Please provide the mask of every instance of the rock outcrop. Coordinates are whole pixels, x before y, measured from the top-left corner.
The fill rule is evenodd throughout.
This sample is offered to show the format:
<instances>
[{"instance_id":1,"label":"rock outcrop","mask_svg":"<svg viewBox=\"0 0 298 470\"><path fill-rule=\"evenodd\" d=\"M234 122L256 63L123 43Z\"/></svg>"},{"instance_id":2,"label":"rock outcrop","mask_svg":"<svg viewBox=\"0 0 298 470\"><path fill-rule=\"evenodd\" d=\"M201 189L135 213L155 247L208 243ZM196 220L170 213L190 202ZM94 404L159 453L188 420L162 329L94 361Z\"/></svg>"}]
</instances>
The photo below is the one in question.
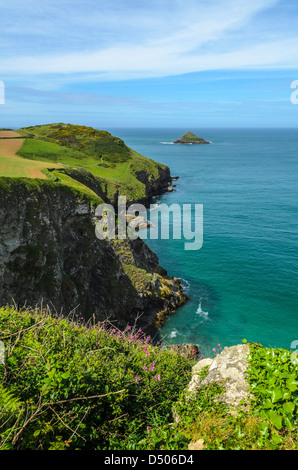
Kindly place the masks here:
<instances>
[{"instance_id":1,"label":"rock outcrop","mask_svg":"<svg viewBox=\"0 0 298 470\"><path fill-rule=\"evenodd\" d=\"M250 395L248 383L246 379L246 370L249 364L247 358L250 350L248 344L243 344L230 347L225 347L222 352L213 359L209 358L200 360L192 369L192 378L188 388L189 392L199 393L200 389L215 382L222 382L226 392L218 399L228 405L232 413L236 412L243 407L248 408ZM207 374L200 375L204 368L208 368Z\"/></svg>"},{"instance_id":2,"label":"rock outcrop","mask_svg":"<svg viewBox=\"0 0 298 470\"><path fill-rule=\"evenodd\" d=\"M174 144L209 144L211 143L205 140L201 137L196 136L196 135L189 131L187 131L182 137L175 141L174 140Z\"/></svg>"},{"instance_id":3,"label":"rock outcrop","mask_svg":"<svg viewBox=\"0 0 298 470\"><path fill-rule=\"evenodd\" d=\"M186 298L178 280L167 275L166 271L159 266L157 257L140 238L120 240L98 239L95 234L96 218L94 208L80 196L61 185L46 181L40 186L17 179L12 188L1 186L0 193L0 300L1 306L14 300L18 307L40 305L41 301L57 311L66 315L74 309L87 320L94 316L96 320L110 319L119 328L136 323L144 330L160 325L171 312L185 302Z\"/></svg>"},{"instance_id":4,"label":"rock outcrop","mask_svg":"<svg viewBox=\"0 0 298 470\"><path fill-rule=\"evenodd\" d=\"M191 344L176 344L169 346L168 350L175 352L179 354L183 357L187 359L192 359L196 358L199 354L200 353L200 349L197 345Z\"/></svg>"}]
</instances>

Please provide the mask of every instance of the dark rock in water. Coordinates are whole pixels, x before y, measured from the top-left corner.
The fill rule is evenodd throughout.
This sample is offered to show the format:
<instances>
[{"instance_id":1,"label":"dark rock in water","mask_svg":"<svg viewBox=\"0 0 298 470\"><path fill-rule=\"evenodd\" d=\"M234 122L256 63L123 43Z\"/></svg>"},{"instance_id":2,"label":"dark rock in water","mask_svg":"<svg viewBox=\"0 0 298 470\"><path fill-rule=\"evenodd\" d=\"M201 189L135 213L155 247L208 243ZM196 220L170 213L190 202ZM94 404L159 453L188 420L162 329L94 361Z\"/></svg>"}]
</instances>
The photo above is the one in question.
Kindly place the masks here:
<instances>
[{"instance_id":1,"label":"dark rock in water","mask_svg":"<svg viewBox=\"0 0 298 470\"><path fill-rule=\"evenodd\" d=\"M169 348L170 351L176 352L182 356L183 357L189 359L194 358L200 354L200 349L198 346L191 344L174 344L176 345L171 345Z\"/></svg>"},{"instance_id":2,"label":"dark rock in water","mask_svg":"<svg viewBox=\"0 0 298 470\"><path fill-rule=\"evenodd\" d=\"M196 136L196 135L189 131L187 131L181 138L173 142L176 144L208 144L211 143L205 140L201 137Z\"/></svg>"}]
</instances>

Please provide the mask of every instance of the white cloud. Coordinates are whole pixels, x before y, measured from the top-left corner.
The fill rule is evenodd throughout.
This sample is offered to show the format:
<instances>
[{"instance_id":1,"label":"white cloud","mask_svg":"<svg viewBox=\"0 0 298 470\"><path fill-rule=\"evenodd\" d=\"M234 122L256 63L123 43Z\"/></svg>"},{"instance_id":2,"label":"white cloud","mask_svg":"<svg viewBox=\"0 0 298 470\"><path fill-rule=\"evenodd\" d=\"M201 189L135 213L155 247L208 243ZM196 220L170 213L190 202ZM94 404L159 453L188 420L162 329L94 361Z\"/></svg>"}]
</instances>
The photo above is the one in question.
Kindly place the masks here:
<instances>
[{"instance_id":1,"label":"white cloud","mask_svg":"<svg viewBox=\"0 0 298 470\"><path fill-rule=\"evenodd\" d=\"M80 6L82 2L65 0L58 2L54 0L43 11L39 8L40 23L32 22L31 33L33 37L37 35L44 41L45 37L52 37L56 30L61 45L59 54L55 47L46 49L44 53L32 54L27 52L20 55L15 51L1 60L1 73L27 75L50 74L94 74L97 80L140 78L145 77L157 77L205 70L224 69L280 67L296 67L296 54L298 43L298 36L294 31L292 37L285 37L272 41L271 36L251 39L245 37L245 27L250 25L258 13L277 4L278 0L216 0L212 2L193 0L161 0L141 5L120 0L109 3L100 1L101 9L94 0L86 0L84 12ZM27 12L27 16L37 1L29 0ZM55 10L57 10L56 22L49 21ZM63 21L65 26L64 37L60 37ZM237 33L238 42L231 42L234 33ZM69 10L70 14L68 24L64 18ZM9 27L5 31L9 38ZM82 46L78 47L82 38Z\"/></svg>"}]
</instances>

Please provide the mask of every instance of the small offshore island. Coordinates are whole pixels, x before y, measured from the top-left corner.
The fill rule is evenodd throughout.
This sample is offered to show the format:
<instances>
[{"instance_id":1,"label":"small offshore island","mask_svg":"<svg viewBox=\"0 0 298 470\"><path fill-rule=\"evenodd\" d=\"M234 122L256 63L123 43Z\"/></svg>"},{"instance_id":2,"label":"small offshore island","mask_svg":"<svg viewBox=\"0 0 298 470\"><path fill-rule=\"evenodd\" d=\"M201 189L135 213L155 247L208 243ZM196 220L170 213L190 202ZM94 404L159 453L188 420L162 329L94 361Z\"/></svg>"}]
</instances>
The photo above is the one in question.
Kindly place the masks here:
<instances>
[{"instance_id":1,"label":"small offshore island","mask_svg":"<svg viewBox=\"0 0 298 470\"><path fill-rule=\"evenodd\" d=\"M211 143L205 140L201 137L196 136L196 135L189 131L187 131L181 138L175 141L174 140L174 144L209 144Z\"/></svg>"}]
</instances>

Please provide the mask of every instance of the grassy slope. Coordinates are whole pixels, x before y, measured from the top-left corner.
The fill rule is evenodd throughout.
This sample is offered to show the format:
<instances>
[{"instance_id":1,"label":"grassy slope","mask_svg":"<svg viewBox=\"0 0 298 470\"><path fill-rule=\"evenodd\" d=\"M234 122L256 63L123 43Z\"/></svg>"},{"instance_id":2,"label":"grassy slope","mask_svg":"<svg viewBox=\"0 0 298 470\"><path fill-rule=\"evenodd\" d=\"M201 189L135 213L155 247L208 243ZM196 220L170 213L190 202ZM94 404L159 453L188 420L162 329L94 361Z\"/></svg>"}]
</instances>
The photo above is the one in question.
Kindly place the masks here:
<instances>
[{"instance_id":1,"label":"grassy slope","mask_svg":"<svg viewBox=\"0 0 298 470\"><path fill-rule=\"evenodd\" d=\"M167 422L171 412L172 401L176 400L190 378L190 363L178 355L163 351L152 345L150 339L128 325L126 331L122 332L103 324L84 326L79 316L74 315L72 319L54 318L45 312L17 311L12 308L0 308L0 337L5 347L5 366L0 364L0 449L82 449L86 450L101 449L134 448L140 440L147 437L147 428L157 425L159 421Z\"/></svg>"},{"instance_id":2,"label":"grassy slope","mask_svg":"<svg viewBox=\"0 0 298 470\"><path fill-rule=\"evenodd\" d=\"M260 345L251 345L250 365L248 380L254 397L250 410L233 415L228 413L225 405L215 400L222 392L222 383L203 388L194 398L186 395L184 391L191 377L191 367L194 361L184 359L176 353L160 349L152 344L150 339L128 325L125 331L119 331L110 325L102 323L83 325L78 314L69 319L53 317L46 311L28 311L2 307L0 311L0 339L5 347L4 364L0 366L0 449L55 449L166 450L187 450L189 443L203 439L205 450L274 449L297 449L297 409L298 403L296 375L297 367L292 363L289 351L265 348ZM179 417L179 421L173 421L173 409Z\"/></svg>"},{"instance_id":3,"label":"grassy slope","mask_svg":"<svg viewBox=\"0 0 298 470\"><path fill-rule=\"evenodd\" d=\"M89 202L91 206L96 206L103 203L101 198L90 189L84 185L74 180L66 175L62 175L58 183L55 178L50 171L46 180L37 178L19 177L0 177L0 192L8 192L17 190L22 185L26 187L29 191L58 190L56 189L68 190L85 200Z\"/></svg>"},{"instance_id":4,"label":"grassy slope","mask_svg":"<svg viewBox=\"0 0 298 470\"><path fill-rule=\"evenodd\" d=\"M45 167L56 167L60 166L54 163L47 164L43 162L26 160L17 155L17 153L21 148L24 141L19 134L13 131L0 131L0 176L5 176L37 178L46 178L42 172Z\"/></svg>"},{"instance_id":5,"label":"grassy slope","mask_svg":"<svg viewBox=\"0 0 298 470\"><path fill-rule=\"evenodd\" d=\"M31 162L27 160L20 158L15 158L8 156L4 156L0 155L0 177L14 177L41 178L45 178L45 176L42 171L50 166L52 166L39 161Z\"/></svg>"},{"instance_id":6,"label":"grassy slope","mask_svg":"<svg viewBox=\"0 0 298 470\"><path fill-rule=\"evenodd\" d=\"M50 124L48 125L23 128L17 131L27 139L18 154L25 159L29 159L37 162L59 163L65 167L77 169L83 168L91 172L94 176L99 177L107 183L111 191L116 191L116 185L120 187L123 194L127 194L132 199L141 199L145 197L145 186L136 177L136 171L145 171L154 177L158 177L159 169L165 166L139 154L125 145L123 141L105 131L98 131L92 128L81 126L58 124ZM71 184L71 179L67 179L58 171L53 172L57 180L67 184Z\"/></svg>"}]
</instances>

